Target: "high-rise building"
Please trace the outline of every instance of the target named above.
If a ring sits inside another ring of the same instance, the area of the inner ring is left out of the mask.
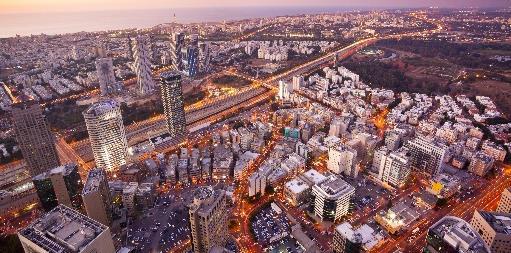
[[[414,139],[406,143],[410,153],[410,163],[413,169],[417,171],[432,175],[436,174],[441,172],[441,168],[445,157],[448,151],[448,147],[444,144],[434,140],[430,140],[423,136],[419,136]]]
[[[511,188],[507,188],[502,192],[501,197],[498,207],[497,207],[496,211],[502,213],[511,213]]]
[[[114,100],[104,100],[93,104],[86,110],[83,113],[96,165],[98,167],[110,170],[114,169],[126,163],[128,147],[121,111],[119,104]]]
[[[173,33],[172,35],[171,44],[171,48],[170,46],[171,51],[172,65],[175,71],[181,71],[184,69],[183,65],[181,52],[184,45],[184,40],[185,38],[183,33]]]
[[[109,226],[112,220],[112,200],[106,174],[103,169],[96,168],[89,171],[88,177],[83,189],[82,194],[83,203],[88,217],[101,223],[107,226]]]
[[[65,205],[72,208],[80,209],[82,204],[80,193],[83,187],[78,170],[78,166],[75,164],[68,164],[53,169],[48,172],[43,173],[33,178],[33,183],[38,195],[43,208],[48,211],[54,208],[59,204]]]
[[[96,67],[96,71],[100,87],[100,91],[102,96],[106,96],[106,95],[118,93],[122,90],[122,84],[115,79],[113,64],[112,59],[107,57],[108,58],[101,58],[97,59],[95,63]]]
[[[182,91],[181,80],[181,74],[174,72],[166,72],[161,75],[161,91],[162,99],[166,121],[169,133],[172,138],[182,136],[186,133],[186,123],[184,107],[184,103]]]
[[[210,43],[208,42],[200,42],[199,45],[199,70],[201,73],[205,73],[209,72],[211,67],[210,66],[211,55],[210,48]]]
[[[398,188],[404,186],[405,183],[410,173],[409,159],[406,155],[406,151],[403,150],[402,152],[392,152],[389,154],[383,156],[379,168],[380,172],[381,173],[377,174],[382,176],[380,180],[393,186]]]
[[[194,199],[189,209],[190,223],[192,238],[192,245],[194,253],[206,253],[214,247],[224,247],[227,239],[227,220],[228,214],[226,211],[226,196],[224,190],[215,190],[211,187],[200,187],[194,193]]]
[[[357,151],[354,149],[346,145],[338,145],[340,146],[333,147],[329,149],[328,154],[327,168],[335,174],[339,174],[343,173],[348,176],[357,177],[358,173],[357,168]]]
[[[348,210],[351,198],[355,192],[355,188],[340,178],[332,176],[325,181],[312,187],[312,201],[314,209],[314,214],[322,220],[332,221],[336,221],[348,213]]]
[[[31,176],[33,177],[61,165],[59,159],[55,145],[54,137],[50,130],[46,120],[43,114],[41,106],[36,102],[32,100],[28,100],[14,104],[12,108],[12,119],[13,127],[15,131],[17,140]]]
[[[108,227],[64,205],[60,205],[55,208],[41,217],[37,219],[27,227],[21,230],[18,235],[25,253],[61,253],[65,252],[84,253],[94,252],[97,253],[115,253],[115,249],[110,231]]]
[[[507,253],[511,252],[511,213],[501,213],[481,211],[476,210],[474,214],[470,223],[475,230],[479,233],[483,240],[487,248],[489,248],[491,253]]]
[[[142,95],[150,94],[154,90],[156,86],[155,82],[152,77],[150,57],[150,41],[148,36],[139,35],[135,39],[134,47],[133,51],[134,57],[134,66],[137,77],[138,92]]]
[[[426,238],[426,245],[422,252],[427,253],[455,253],[468,252],[489,253],[490,251],[484,244],[483,240],[476,230],[466,221],[457,217],[451,216],[445,216],[429,228]]]
[[[184,72],[187,76],[192,77],[196,76],[198,71],[199,59],[199,48],[196,46],[188,46],[184,51],[183,55],[185,56],[183,62],[185,67]]]

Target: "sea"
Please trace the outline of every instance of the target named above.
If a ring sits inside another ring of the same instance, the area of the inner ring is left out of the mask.
[[[0,38],[13,37],[17,35],[23,36],[45,34],[50,35],[85,31],[89,32],[111,30],[135,28],[139,29],[152,27],[159,24],[176,21],[180,23],[211,22],[218,22],[251,18],[306,14],[331,13],[360,10],[368,10],[372,8],[362,7],[358,8],[350,7],[250,7],[229,7],[225,8],[216,7],[212,8],[184,8],[115,10],[74,12],[34,13],[10,13],[4,14],[0,13]]]

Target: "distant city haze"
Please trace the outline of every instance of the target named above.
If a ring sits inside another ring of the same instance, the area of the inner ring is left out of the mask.
[[[256,1],[222,0],[152,0],[148,1],[128,0],[0,0],[0,38],[10,37],[18,35],[44,34],[56,34],[86,31],[95,31],[132,28],[147,28],[158,24],[172,22],[174,13],[176,14],[177,21],[182,23],[197,22],[207,22],[259,17],[268,17],[280,15],[312,14],[317,13],[356,10],[367,10],[389,8],[400,8],[433,6],[444,7],[509,7],[510,0],[450,0],[446,1],[432,0],[398,0],[394,1],[386,0],[315,0],[312,8],[309,0],[260,0]]]
[[[66,11],[101,10],[110,9],[164,8],[187,7],[213,7],[228,6],[232,7],[251,6],[334,6],[345,6],[387,7],[423,7],[428,6],[451,7],[481,7],[510,6],[510,0],[355,0],[316,0],[312,1],[308,0],[247,0],[243,1],[237,0],[154,0],[147,1],[131,0],[25,0],[0,0],[0,12],[33,12]]]

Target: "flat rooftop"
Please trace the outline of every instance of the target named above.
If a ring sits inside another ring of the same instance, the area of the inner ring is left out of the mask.
[[[305,180],[306,181],[312,185],[319,184],[323,182],[328,178],[314,169],[312,169],[303,173],[302,176]]]
[[[318,185],[313,186],[316,187],[320,189],[327,197],[333,198],[337,198],[350,193],[354,193],[355,190],[354,187],[342,179],[334,176],[333,176],[328,179],[328,180]]]
[[[485,247],[484,242],[480,236],[472,227],[469,223],[464,220],[457,217],[451,216],[445,216],[440,220],[432,226],[430,227],[429,232],[433,232],[453,247],[458,248],[464,252],[485,253],[490,251]]]
[[[88,193],[97,191],[99,187],[101,181],[105,180],[106,182],[106,175],[105,171],[101,169],[96,168],[89,171],[87,179],[85,184],[83,190],[82,194],[88,194]]]
[[[309,189],[309,185],[308,185],[302,180],[298,178],[291,180],[285,184],[285,187],[289,189],[292,193],[297,194],[299,194]]]
[[[478,211],[481,215],[486,221],[495,231],[496,233],[500,234],[504,234],[511,235],[511,214],[509,213],[502,213],[492,212]]]
[[[70,208],[63,205],[60,205],[55,208],[34,222],[26,228],[20,231],[19,234],[50,253],[73,252],[78,252],[102,233],[109,228],[85,216]]]

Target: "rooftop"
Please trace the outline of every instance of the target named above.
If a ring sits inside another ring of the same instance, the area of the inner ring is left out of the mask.
[[[88,194],[88,193],[97,191],[102,181],[106,181],[107,179],[105,171],[101,169],[96,168],[91,170],[90,170],[88,175],[87,180],[84,186],[82,194]]]
[[[481,253],[486,252],[490,252],[485,246],[483,241],[479,234],[475,231],[469,223],[457,217],[451,216],[445,216],[428,229],[429,231],[436,234],[446,242],[454,248],[458,249],[459,252]]]
[[[303,173],[301,177],[303,178],[305,182],[309,183],[309,185],[313,185],[322,183],[323,182],[328,178],[314,169],[312,169]]]
[[[20,231],[19,234],[50,253],[73,252],[79,252],[92,241],[107,229],[107,227],[85,216],[70,208],[63,205],[60,205],[55,208],[34,222],[26,228]]]
[[[103,100],[95,103],[90,106],[89,106],[87,110],[85,110],[83,114],[93,115],[95,116],[103,114],[112,110],[115,109],[119,108],[119,104],[114,100],[108,99],[110,100]]]
[[[289,189],[292,193],[297,194],[301,193],[310,188],[309,187],[302,179],[297,178],[290,181],[285,184],[285,187]]]
[[[330,198],[338,198],[343,196],[347,194],[354,193],[355,190],[353,186],[343,180],[343,179],[335,177],[336,176],[331,176],[328,180],[318,185],[313,186],[317,189],[321,189],[319,190],[325,195]]]
[[[500,213],[492,212],[478,211],[479,213],[486,221],[495,231],[496,233],[500,234],[504,234],[511,235],[511,214],[509,213]]]

